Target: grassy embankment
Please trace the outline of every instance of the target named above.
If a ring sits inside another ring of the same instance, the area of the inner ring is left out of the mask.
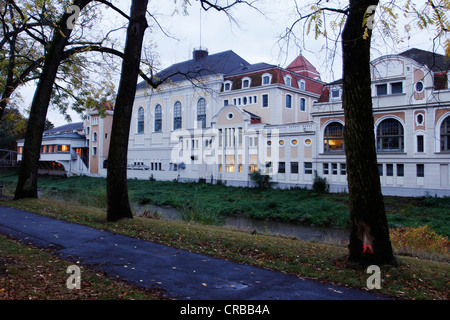
[[[365,289],[367,276],[364,268],[346,264],[346,246],[300,241],[296,239],[241,232],[217,226],[143,218],[139,217],[114,223],[106,222],[104,209],[105,193],[104,179],[81,177],[66,179],[44,177],[39,180],[43,194],[52,200],[36,200],[6,201],[5,204],[99,228],[218,257],[353,287]],[[130,180],[129,185],[130,200],[134,203],[178,206],[186,208],[190,211],[205,212],[218,217],[217,222],[223,214],[242,214],[257,218],[273,217],[281,220],[328,225],[344,226],[348,218],[346,195],[315,195],[305,190],[260,190],[191,183],[187,184],[164,182]],[[421,299],[448,299],[450,295],[448,275],[450,270],[447,238],[433,234],[432,230],[421,227],[400,232],[393,229],[399,267],[382,267],[382,287],[380,291],[394,296]],[[400,225],[417,227],[429,225],[441,234],[448,235],[449,200],[426,197],[418,199],[387,198],[388,217],[391,227]],[[0,179],[8,186],[5,192],[14,185],[14,176],[2,175]],[[64,203],[54,199],[65,199]]]

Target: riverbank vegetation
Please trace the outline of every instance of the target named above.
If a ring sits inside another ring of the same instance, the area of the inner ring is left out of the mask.
[[[345,245],[308,242],[292,238],[233,230],[219,225],[206,225],[157,219],[157,215],[147,214],[151,219],[139,216],[114,223],[107,222],[102,202],[105,192],[103,179],[84,177],[65,178],[41,177],[39,184],[43,195],[41,199],[13,201],[4,198],[2,204],[12,206],[109,231],[123,234],[221,258],[286,272],[345,286],[366,289],[367,272],[363,267],[348,264],[346,258],[348,251]],[[421,198],[387,198],[387,206],[390,217],[394,247],[399,264],[398,268],[382,266],[382,280],[380,292],[398,297],[417,299],[449,299],[448,273],[450,275],[449,242],[444,230],[448,230],[448,200],[429,196]],[[279,219],[311,223],[336,225],[346,220],[337,214],[346,215],[346,195],[315,195],[307,190],[257,190],[245,188],[235,188],[199,183],[183,183],[129,180],[130,200],[137,204],[169,205],[181,208],[193,207],[199,212],[201,205],[208,209],[207,214],[243,214],[258,218],[266,218],[272,213]],[[5,194],[14,183],[14,176],[3,174],[0,179],[6,187]],[[298,218],[293,219],[293,208],[302,209],[302,205],[295,202],[308,202],[304,213],[296,213]],[[441,221],[440,232],[431,223]],[[307,214],[312,216],[322,214],[322,218],[308,219]],[[283,208],[291,208],[290,214],[283,214]],[[244,212],[243,208],[252,209],[251,214]],[[258,200],[266,205],[257,206]],[[244,206],[247,201],[253,204]]]

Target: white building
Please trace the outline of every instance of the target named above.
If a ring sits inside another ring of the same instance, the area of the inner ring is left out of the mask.
[[[253,186],[249,173],[258,170],[271,175],[279,187],[311,186],[315,172],[327,178],[331,191],[347,191],[347,180],[343,133],[345,122],[341,99],[342,87],[340,80],[327,84],[320,80],[320,75],[302,54],[285,68],[264,63],[250,64],[232,51],[210,54],[203,49],[193,51],[193,59],[176,64],[162,71],[158,76],[170,79],[157,89],[152,89],[144,82],[138,84],[133,111],[128,150],[128,174],[130,178],[186,181],[203,179],[209,182],[226,181],[227,185]],[[449,195],[450,167],[450,90],[448,72],[450,64],[443,55],[412,49],[397,55],[383,56],[372,61],[372,84],[375,134],[381,182],[384,194],[423,196],[427,190],[430,194]],[[110,131],[110,123],[94,128],[93,123],[84,122],[84,132],[89,150],[89,174],[106,176],[108,135]],[[102,139],[94,144],[94,132]]]

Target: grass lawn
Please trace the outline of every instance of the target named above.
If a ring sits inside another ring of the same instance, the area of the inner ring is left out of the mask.
[[[347,250],[346,246],[301,241],[296,239],[237,231],[219,226],[138,217],[113,223],[107,222],[102,202],[106,199],[104,179],[83,177],[64,179],[46,177],[40,179],[39,185],[48,199],[11,201],[4,199],[3,204],[12,206],[109,231],[123,234],[221,258],[294,274],[323,281],[366,290],[367,269],[356,265],[349,265],[346,260]],[[240,214],[263,218],[273,214],[272,218],[288,221],[299,221],[327,225],[340,225],[345,219],[338,215],[348,213],[345,195],[314,195],[305,190],[259,190],[193,183],[189,184],[149,181],[130,180],[129,185],[130,200],[135,203],[149,203],[182,207],[195,206],[212,207],[215,214]],[[450,266],[448,258],[448,239],[436,236],[445,246],[436,260],[419,258],[408,252],[409,256],[397,253],[398,267],[383,266],[381,270],[382,282],[380,292],[394,296],[413,299],[441,299],[446,300],[450,298],[449,282]],[[391,223],[404,226],[421,226],[433,221],[440,221],[442,230],[448,230],[448,203],[446,199],[406,199],[403,206],[399,200],[386,201]],[[0,179],[6,185],[15,183],[13,175],[2,175]],[[70,201],[54,201],[70,196]],[[421,210],[416,210],[414,204],[422,205]],[[418,232],[415,237],[420,239],[425,238]]]

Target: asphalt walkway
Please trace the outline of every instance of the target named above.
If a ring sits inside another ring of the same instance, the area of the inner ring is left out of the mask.
[[[0,233],[35,246],[54,249],[54,254],[61,258],[92,266],[104,272],[109,276],[118,278],[144,287],[162,289],[167,296],[180,300],[363,300],[386,299],[386,297],[375,292],[345,288],[255,267],[214,258],[154,243],[104,231],[0,205]]]

